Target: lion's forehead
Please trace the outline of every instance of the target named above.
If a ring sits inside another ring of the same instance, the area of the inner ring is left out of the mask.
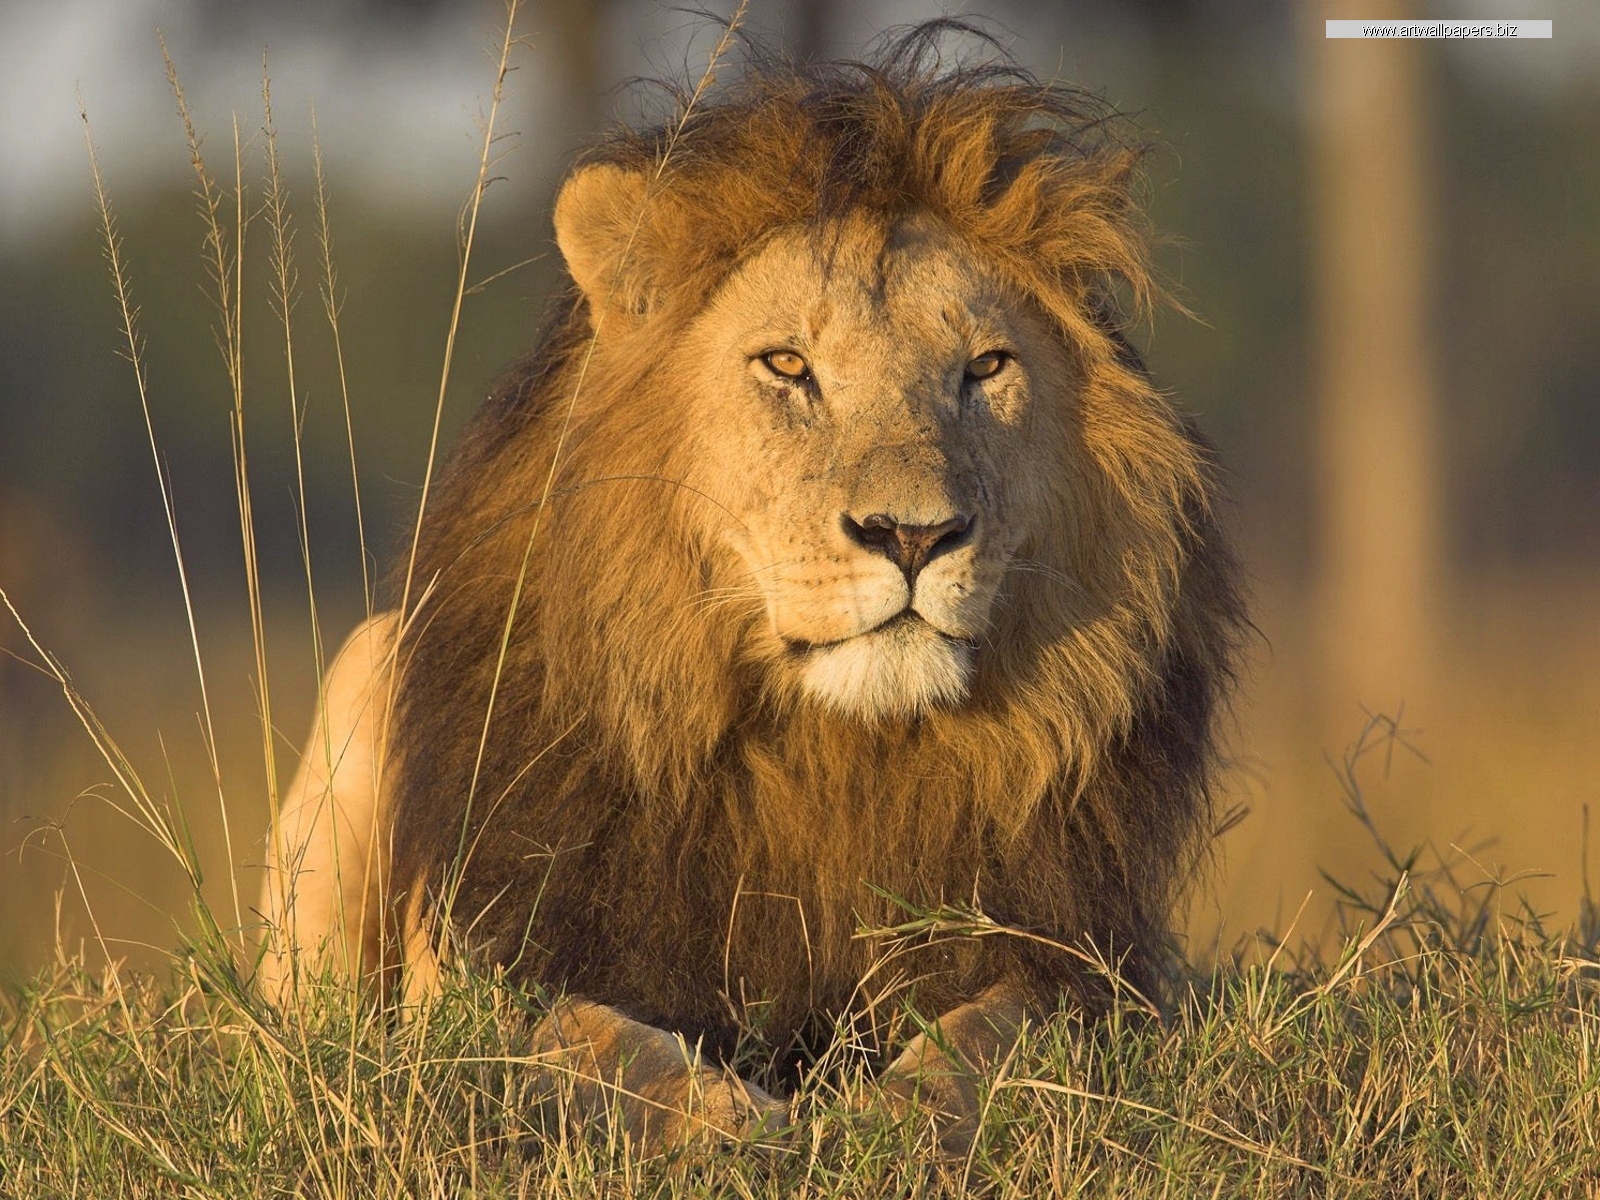
[[[821,359],[820,366],[869,362],[877,376],[915,371],[923,364],[944,364],[982,341],[1015,337],[1020,306],[995,265],[953,233],[924,218],[912,218],[887,229],[867,221],[850,222],[830,230],[792,229],[779,231],[734,274],[721,294],[722,319],[749,320],[755,336],[796,337]]]

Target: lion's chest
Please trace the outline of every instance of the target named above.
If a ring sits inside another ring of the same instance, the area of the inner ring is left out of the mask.
[[[675,813],[652,812],[644,820],[618,823],[558,862],[545,895],[563,898],[532,917],[530,933],[545,953],[534,971],[552,982],[677,1028],[721,1029],[734,1013],[782,1038],[819,1016],[826,1020],[861,1007],[912,965],[918,974],[970,967],[920,954],[885,962],[890,946],[880,931],[908,920],[908,910],[972,898],[975,866],[950,851],[954,823],[908,804],[905,797],[842,787],[803,793],[791,786],[760,792],[761,777],[747,777]]]

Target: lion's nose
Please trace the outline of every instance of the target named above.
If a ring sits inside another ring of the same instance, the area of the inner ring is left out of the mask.
[[[848,514],[843,515],[842,526],[847,536],[858,545],[885,556],[901,568],[909,582],[914,582],[916,574],[932,559],[971,541],[972,517],[959,513],[937,524],[905,524],[887,513],[872,513],[858,520]]]

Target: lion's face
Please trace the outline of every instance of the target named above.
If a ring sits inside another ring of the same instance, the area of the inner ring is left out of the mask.
[[[1041,314],[955,235],[930,218],[912,218],[890,229],[861,219],[823,232],[800,227],[778,232],[726,281],[671,354],[671,392],[684,397],[689,438],[684,481],[710,502],[700,506],[711,542],[727,552],[706,602],[736,606],[740,596],[760,597],[767,618],[754,647],[767,669],[821,705],[866,719],[901,718],[967,698],[1011,570],[1028,552],[1032,523],[1051,511],[1044,494],[1063,485],[1070,415],[1067,355]]]

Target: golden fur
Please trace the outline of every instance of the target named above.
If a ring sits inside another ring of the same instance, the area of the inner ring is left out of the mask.
[[[414,578],[427,593],[400,640],[386,780],[365,808],[382,827],[388,909],[405,912],[409,958],[429,935],[465,945],[525,979],[581,998],[567,1013],[651,1023],[720,1053],[750,1024],[780,1053],[857,1010],[882,943],[855,933],[904,920],[899,905],[975,904],[996,922],[1064,943],[1090,943],[1144,983],[1175,897],[1208,830],[1214,723],[1242,619],[1232,558],[1217,525],[1208,451],[1152,384],[1122,335],[1118,297],[1141,308],[1154,294],[1135,188],[1140,150],[1084,95],[1001,67],[937,67],[937,25],[893,43],[876,62],[797,69],[767,63],[661,129],[615,133],[575,170],[556,205],[557,238],[575,285],[537,347],[470,426],[426,512]],[[950,1013],[958,1064],[983,1065],[1025,1013],[1100,994],[1078,959],[1029,939],[996,937],[930,944],[899,961],[923,1010]],[[919,1040],[890,1075],[911,1079],[934,1051]],[[802,379],[773,367],[774,351],[804,359]],[[335,713],[322,742],[348,737],[354,722]],[[541,1036],[565,1046],[559,1011]]]

